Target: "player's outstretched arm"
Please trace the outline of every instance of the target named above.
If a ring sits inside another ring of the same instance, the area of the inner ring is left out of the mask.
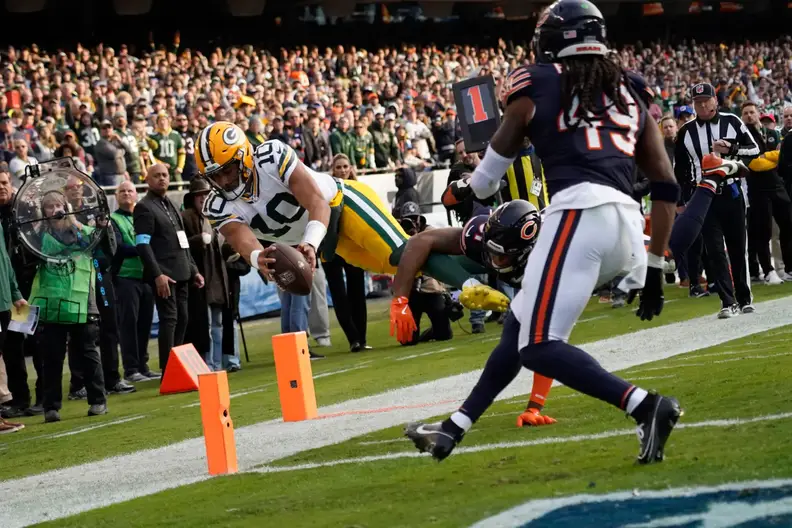
[[[274,250],[274,246],[264,248],[248,225],[240,222],[228,222],[220,227],[219,231],[235,252],[241,256],[254,268],[260,271],[264,276],[269,278],[272,266],[276,259],[268,257],[269,253]]]
[[[480,164],[476,167],[471,180],[471,187],[479,199],[483,199],[493,196],[500,188],[500,182],[508,169],[514,161],[523,143],[525,135],[525,129],[532,119],[535,109],[534,103],[527,97],[521,97],[511,102],[506,108],[502,122],[498,129],[493,136],[490,144]]]
[[[316,254],[326,233],[330,218],[330,207],[328,202],[322,194],[316,183],[301,161],[297,161],[297,166],[290,175],[288,183],[290,190],[300,205],[308,211],[309,219],[302,241],[298,247],[313,268],[316,266]]]
[[[399,262],[392,287],[394,297],[409,297],[412,285],[418,272],[423,268],[432,252],[449,255],[459,255],[463,254],[460,242],[462,234],[462,228],[440,228],[438,229],[430,229],[411,237],[406,244],[404,251]]]

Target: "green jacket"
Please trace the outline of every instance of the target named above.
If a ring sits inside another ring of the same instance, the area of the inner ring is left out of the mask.
[[[330,143],[333,156],[340,154],[345,154],[349,159],[351,163],[355,164],[355,142],[353,137],[353,133],[349,131],[345,132],[341,132],[340,129],[335,129],[330,135]]]
[[[128,213],[124,214],[120,209],[110,215],[113,222],[121,236],[123,246],[119,246],[119,252],[122,252],[124,246],[135,248],[136,246],[133,216]],[[123,259],[117,275],[119,277],[136,279],[140,280],[143,276],[143,265],[140,257],[132,257],[123,255],[119,256],[117,252],[117,258]]]
[[[42,251],[49,255],[73,253],[74,265],[72,271],[67,267],[57,267],[45,264],[41,265],[34,279],[31,294],[30,304],[40,306],[40,321],[44,323],[74,324],[85,323],[87,319],[92,285],[95,279],[95,270],[91,256],[80,252],[81,240],[78,236],[77,242],[67,244],[53,236],[49,231],[42,236]],[[94,227],[84,226],[79,234],[89,238],[94,231]]]
[[[0,224],[0,311],[9,311],[15,302],[23,298],[19,290],[15,274],[10,261],[4,241],[5,237],[3,230],[2,224]]]

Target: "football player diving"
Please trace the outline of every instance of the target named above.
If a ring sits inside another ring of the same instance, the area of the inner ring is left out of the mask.
[[[197,170],[214,187],[204,206],[204,213],[210,223],[249,264],[269,279],[273,270],[272,245],[265,249],[259,240],[283,243],[297,247],[314,270],[318,256],[329,261],[337,254],[350,264],[375,273],[395,273],[408,236],[369,187],[355,180],[339,180],[305,166],[291,147],[278,140],[266,141],[254,149],[240,128],[230,122],[216,122],[204,128],[198,136],[195,151]],[[439,254],[431,254],[421,271],[438,280],[462,289],[459,301],[468,308],[504,311],[510,301],[505,295],[472,279],[462,260]]]

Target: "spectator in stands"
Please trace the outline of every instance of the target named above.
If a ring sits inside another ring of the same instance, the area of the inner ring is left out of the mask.
[[[10,161],[9,166],[12,176],[12,184],[17,189],[21,187],[27,166],[37,165],[38,161],[29,152],[29,146],[27,140],[21,137],[16,137],[13,141],[13,146],[15,157]]]
[[[186,158],[186,154],[185,145],[181,135],[170,127],[170,117],[166,111],[162,110],[157,113],[156,122],[156,128],[153,134],[149,136],[148,141],[153,156],[159,163],[163,164],[168,168],[170,179],[176,182],[182,181],[182,174],[184,169]]]
[[[438,154],[439,161],[449,163],[449,165],[456,155],[455,146],[456,124],[455,126],[456,113],[453,109],[449,109],[445,114],[438,113],[435,118],[432,129],[435,143]]]
[[[355,160],[354,141],[353,135],[349,130],[350,123],[347,117],[340,117],[336,128],[330,135],[330,143],[333,156],[344,153],[350,161]]]
[[[132,152],[132,148],[114,131],[112,121],[104,120],[100,125],[100,133],[101,137],[94,148],[94,154],[96,165],[95,179],[100,185],[108,187],[115,187],[125,180],[129,180],[130,176],[127,172],[125,159],[128,151]]]
[[[180,134],[185,150],[185,158],[182,175],[183,181],[192,181],[197,174],[197,167],[195,161],[195,152],[194,145],[198,130],[189,123],[188,117],[184,114],[177,114],[175,124],[175,130]]]
[[[115,128],[115,133],[124,147],[124,156],[126,168],[130,181],[134,184],[141,183],[142,164],[141,155],[138,141],[131,129],[127,128],[127,117],[126,112],[121,111],[116,113],[113,117],[113,124]]]
[[[323,264],[333,302],[333,306],[336,317],[348,341],[352,353],[372,349],[367,344],[367,316],[365,286],[365,274],[363,270],[347,263],[343,258],[338,256]],[[353,166],[345,155],[339,154],[333,158],[332,176],[341,180],[356,179]]]
[[[49,161],[54,157],[54,153],[58,146],[58,144],[50,127],[44,122],[40,122],[37,126],[38,138],[31,146],[31,150],[33,155],[39,163]]]
[[[308,125],[305,131],[304,138],[304,148],[305,154],[304,163],[313,169],[322,172],[330,171],[332,153],[329,136],[326,131],[322,130],[320,124],[320,119],[316,116],[312,116],[308,121]]]
[[[246,135],[251,144],[254,148],[262,143],[267,139],[262,133],[262,126],[261,119],[257,116],[251,116],[248,121],[248,128],[246,131]]]
[[[783,125],[780,131],[782,139],[784,139],[792,128],[792,106],[786,106],[783,111]]]
[[[138,197],[137,191],[131,182],[122,182],[116,190],[118,209],[110,215],[117,244],[117,251],[113,263],[117,300],[117,311],[119,330],[119,337],[125,380],[134,383],[161,378],[159,374],[149,369],[148,343],[153,317],[154,300],[151,287],[143,278],[143,264],[136,246],[133,213]]]
[[[399,159],[398,150],[398,144],[394,133],[390,129],[384,112],[380,112],[375,115],[375,120],[369,128],[374,144],[374,155],[376,168],[381,169],[391,169],[395,167],[395,162]],[[394,120],[395,116],[389,115],[394,118],[390,120],[391,124]]]
[[[284,128],[284,123],[283,118],[279,116],[274,116],[272,123],[272,131],[269,135],[269,139],[276,139],[281,141],[287,145],[291,143],[291,137]]]
[[[372,136],[368,131],[366,126],[365,119],[361,119],[356,122],[352,138],[353,139],[354,159],[357,169],[364,170],[376,167],[374,155],[374,146]]]

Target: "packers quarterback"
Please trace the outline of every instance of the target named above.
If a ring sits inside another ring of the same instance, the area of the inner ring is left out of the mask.
[[[318,256],[328,261],[338,255],[350,264],[374,273],[395,273],[408,236],[370,188],[361,182],[335,179],[329,175],[314,171],[302,163],[293,149],[279,140],[269,140],[253,148],[240,128],[229,122],[217,122],[202,129],[196,142],[195,155],[198,172],[215,188],[204,204],[204,214],[235,250],[265,276],[269,276],[274,262],[270,248],[264,249],[259,240],[274,241],[296,246],[314,269]],[[506,296],[469,278],[471,273],[459,261],[447,255],[432,254],[422,269],[427,275],[462,289],[460,300],[467,308],[504,310],[510,301]]]

